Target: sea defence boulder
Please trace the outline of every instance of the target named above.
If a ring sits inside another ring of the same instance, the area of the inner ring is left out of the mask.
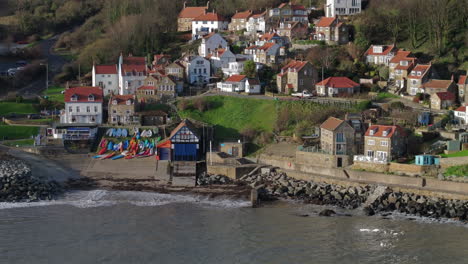
[[[0,202],[29,202],[43,200],[51,200],[57,194],[61,192],[60,186],[55,182],[46,182],[40,179],[33,177],[31,169],[26,162],[20,160],[2,156],[0,163]]]

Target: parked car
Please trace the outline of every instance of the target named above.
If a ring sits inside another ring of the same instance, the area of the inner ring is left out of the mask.
[[[26,117],[28,117],[28,119],[39,119],[42,117],[38,114],[30,114]]]
[[[299,93],[293,93],[292,96],[295,97],[306,98],[310,98],[314,96],[314,95],[309,92],[306,90],[303,91]]]
[[[27,65],[27,62],[23,60],[19,60],[21,61],[17,61],[16,64],[17,67],[23,67]]]
[[[18,70],[16,69],[18,68],[10,68],[9,70],[8,68],[7,74],[8,72],[8,76],[15,76]]]

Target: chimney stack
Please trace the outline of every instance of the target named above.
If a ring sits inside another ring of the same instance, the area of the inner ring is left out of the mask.
[[[209,9],[210,1],[207,1],[206,8]]]
[[[184,1],[184,6],[183,6],[185,10],[187,2],[188,1]]]

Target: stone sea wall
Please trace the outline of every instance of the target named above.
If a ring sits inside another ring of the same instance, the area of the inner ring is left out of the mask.
[[[2,156],[2,160],[0,160],[0,202],[28,202],[42,200],[51,200],[57,194],[61,192],[60,186],[54,182],[45,182],[32,176],[31,168],[23,161]]]

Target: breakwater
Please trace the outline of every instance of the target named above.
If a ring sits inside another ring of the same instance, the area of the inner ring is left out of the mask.
[[[29,202],[41,200],[49,200],[53,199],[55,195],[61,192],[60,186],[55,182],[45,182],[40,179],[33,177],[31,169],[24,161],[19,160],[2,156],[2,160],[0,160],[0,202],[20,202],[24,201]]]

